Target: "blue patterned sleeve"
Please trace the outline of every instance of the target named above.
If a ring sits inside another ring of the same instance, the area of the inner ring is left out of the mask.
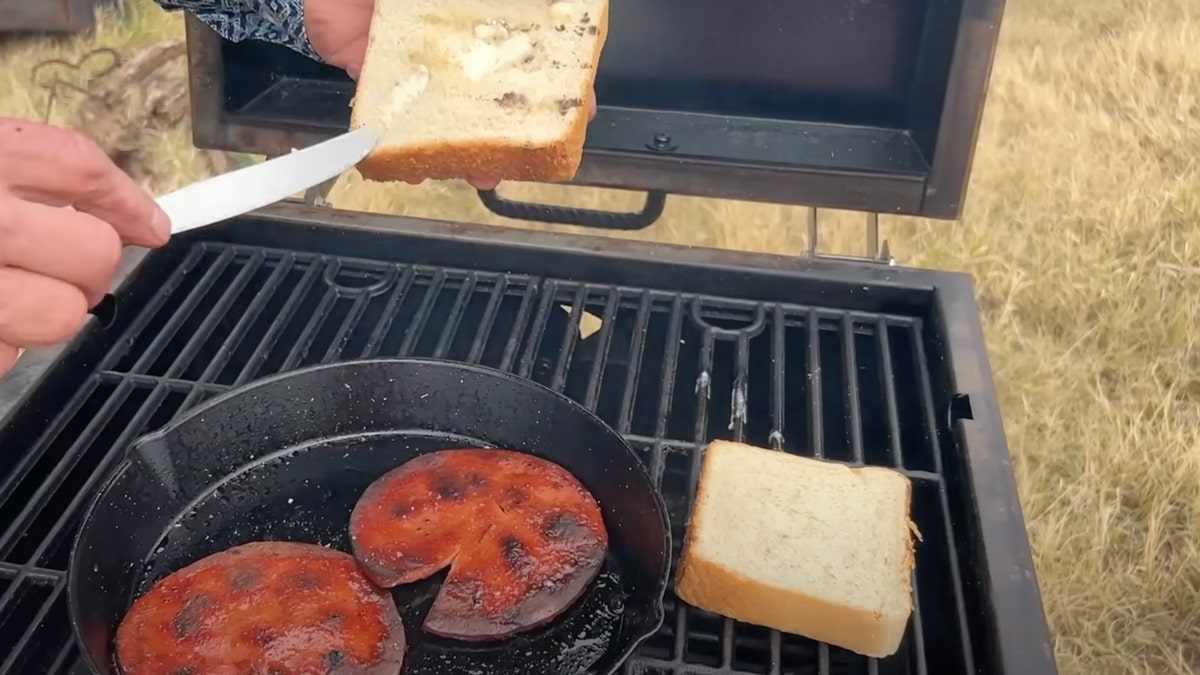
[[[311,46],[305,29],[303,5],[304,0],[157,0],[167,10],[185,10],[192,13],[226,39],[237,42],[249,39],[258,40],[284,45],[314,60],[322,61]]]

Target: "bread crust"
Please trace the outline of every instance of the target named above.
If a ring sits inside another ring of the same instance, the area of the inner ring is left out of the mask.
[[[695,554],[694,540],[707,518],[708,482],[714,474],[702,469],[693,512],[687,525],[683,550],[678,567],[675,591],[679,598],[690,605],[740,621],[803,636],[876,658],[889,657],[899,651],[912,610],[903,613],[883,614],[836,604],[829,600],[753,578]],[[706,448],[704,462],[708,463],[715,451],[740,445],[726,441],[715,441]],[[904,568],[911,571],[915,564],[915,547],[911,535],[907,540]],[[912,504],[912,482],[907,480],[905,503]],[[912,587],[910,573],[904,579],[904,589],[911,597]],[[887,471],[880,467],[859,467],[853,471]],[[906,525],[916,538],[921,536],[910,519]]]
[[[573,179],[581,162],[589,118],[587,101],[592,98],[596,73],[608,32],[608,4],[604,3],[602,14],[591,17],[598,31],[589,69],[577,97],[586,104],[569,112],[573,119],[566,136],[544,144],[518,144],[499,141],[449,142],[434,143],[407,148],[379,148],[371,152],[356,166],[363,178],[370,181],[419,183],[425,180],[442,180],[475,178],[548,183],[567,182]],[[362,126],[352,112],[352,128]],[[371,48],[373,37],[368,40],[368,52]]]

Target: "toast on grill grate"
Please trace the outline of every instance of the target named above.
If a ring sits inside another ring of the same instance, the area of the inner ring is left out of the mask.
[[[485,178],[547,182],[570,181],[580,164],[589,111],[588,102],[607,29],[608,0],[380,0],[376,5],[366,57],[353,105],[352,126],[377,125],[383,134],[379,146],[357,166],[368,180],[417,182],[426,179]]]
[[[742,621],[808,637],[868,656],[885,657],[898,651],[912,610],[911,578],[914,562],[912,538],[916,530],[910,521],[911,482],[902,473],[879,467],[857,468],[719,440],[707,448],[680,564],[676,590],[681,599],[696,607]]]

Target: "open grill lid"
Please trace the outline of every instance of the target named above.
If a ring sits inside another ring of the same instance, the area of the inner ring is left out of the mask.
[[[753,0],[611,0],[610,31],[596,83],[600,112],[589,128],[584,159],[575,183],[650,192],[641,221],[612,219],[603,226],[637,227],[656,218],[665,192],[951,219],[961,212],[1005,0]],[[340,133],[347,128],[354,85],[343,72],[310,61],[288,49],[258,42],[228,43],[192,18],[187,25],[195,143],[204,148],[277,155]],[[518,206],[489,194],[483,195],[490,208]],[[529,207],[516,216],[543,220]]]

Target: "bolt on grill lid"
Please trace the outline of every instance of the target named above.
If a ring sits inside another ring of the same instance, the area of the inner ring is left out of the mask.
[[[596,79],[600,113],[589,129],[585,155],[575,183],[651,192],[644,217],[658,208],[664,192],[953,219],[961,212],[1005,0],[808,0],[804,2],[705,0],[611,0],[610,31]],[[338,134],[347,128],[354,85],[343,72],[310,61],[282,47],[254,42],[229,44],[192,18],[188,30],[195,141],[200,147],[274,155]],[[600,225],[606,227],[638,227],[636,219]],[[490,194],[493,210],[508,203]]]

